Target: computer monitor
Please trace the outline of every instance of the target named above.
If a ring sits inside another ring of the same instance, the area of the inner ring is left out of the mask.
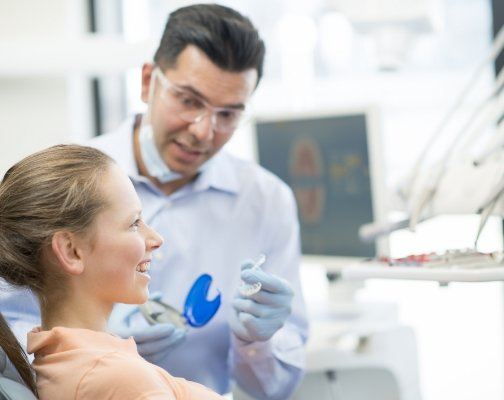
[[[383,221],[385,216],[384,197],[383,166],[377,116],[377,111],[372,108],[354,110],[342,110],[321,114],[260,117],[255,120],[258,160],[261,165],[278,176],[292,188],[297,202],[300,221],[302,249],[305,260],[323,263],[329,268],[337,268],[360,259],[387,254],[387,243],[384,239],[371,243],[366,243],[359,239],[358,231],[361,225],[374,221]]]

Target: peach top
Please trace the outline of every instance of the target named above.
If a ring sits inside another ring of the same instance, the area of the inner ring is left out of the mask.
[[[180,378],[173,377],[163,369],[148,362],[139,355],[133,338],[123,339],[109,333],[89,330],[59,327],[43,332],[39,326],[28,333],[28,352],[36,354],[32,365],[36,372],[37,386],[40,400],[94,400],[98,399],[117,400],[183,400],[202,399],[217,400],[223,398],[202,385]]]

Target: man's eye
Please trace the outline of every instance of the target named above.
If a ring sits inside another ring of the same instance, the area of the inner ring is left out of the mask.
[[[142,221],[141,219],[137,219],[130,227],[132,230],[137,231]]]
[[[234,120],[238,118],[240,114],[238,111],[230,110],[223,110],[218,112],[218,118],[222,119],[223,120]]]
[[[189,108],[199,108],[203,107],[202,103],[199,100],[192,96],[186,94],[180,93],[179,93],[177,97],[179,101],[184,107]]]

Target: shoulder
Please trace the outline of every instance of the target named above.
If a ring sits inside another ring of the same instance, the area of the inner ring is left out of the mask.
[[[128,118],[115,130],[100,136],[94,138],[85,143],[88,145],[102,151],[115,160],[117,164],[121,167],[131,176],[137,175],[137,168],[134,155],[133,142],[133,118]]]
[[[293,200],[292,191],[288,185],[277,176],[255,162],[239,158],[224,151],[221,158],[221,164],[224,168],[228,168],[233,171],[237,180],[240,184],[240,192],[245,195],[254,194],[254,198],[261,198],[262,201],[269,199],[273,199],[287,201]]]
[[[120,352],[111,352],[99,357],[94,364],[83,376],[77,390],[76,399],[103,398],[131,400],[141,398],[147,393],[161,393],[166,394],[166,399],[176,398],[172,389],[173,378],[168,374],[141,358]]]
[[[86,145],[94,147],[107,153],[108,154],[112,153],[117,152],[117,147],[125,146],[129,145],[129,138],[131,138],[132,132],[132,121],[128,120],[123,122],[118,128],[114,130],[93,138],[87,141]]]

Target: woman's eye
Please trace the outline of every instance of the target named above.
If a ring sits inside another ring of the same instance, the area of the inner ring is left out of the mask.
[[[137,231],[141,223],[141,219],[137,219],[130,227],[132,230]]]

